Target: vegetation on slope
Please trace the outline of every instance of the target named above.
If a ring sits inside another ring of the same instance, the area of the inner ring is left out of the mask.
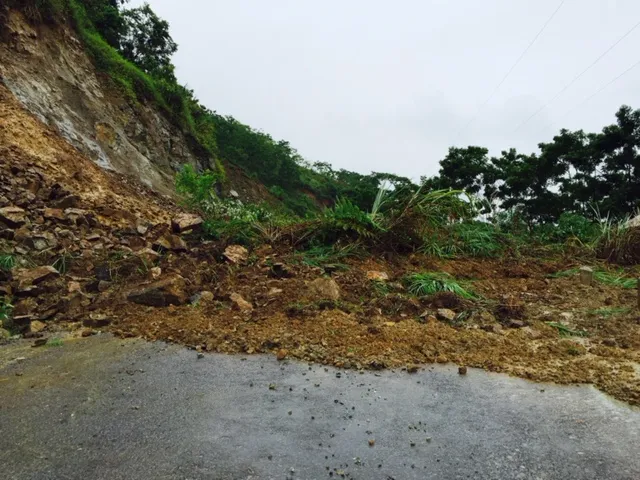
[[[620,247],[635,241],[636,231],[616,227],[617,221],[635,213],[640,195],[640,111],[623,105],[616,114],[616,122],[597,133],[563,130],[548,143],[540,143],[540,153],[526,155],[511,148],[492,158],[485,147],[473,146],[462,148],[452,147],[441,162],[438,176],[422,178],[419,186],[406,178],[386,173],[361,174],[344,170],[335,170],[326,162],[309,163],[287,142],[258,131],[229,116],[221,115],[200,104],[192,91],[178,83],[171,60],[178,47],[169,34],[169,24],[158,17],[148,5],[128,9],[124,0],[9,0],[9,6],[22,9],[32,21],[56,23],[71,20],[100,71],[111,77],[132,102],[153,102],[191,139],[193,149],[212,160],[210,172],[190,172],[206,179],[211,185],[224,181],[224,170],[220,160],[234,164],[268,187],[271,193],[282,201],[286,211],[267,214],[259,209],[247,217],[233,218],[242,224],[259,217],[274,221],[273,217],[292,216],[306,219],[327,243],[342,235],[361,239],[384,238],[383,243],[400,248],[415,248],[443,257],[460,254],[492,256],[513,245],[515,240],[533,236],[542,244],[572,243],[591,246],[596,238],[601,238],[599,253],[628,263],[637,255]],[[203,199],[201,191],[192,202],[212,210],[211,198]],[[433,219],[425,209],[438,203],[440,217]],[[450,190],[473,195],[462,202]],[[218,215],[224,217],[230,211],[218,208]],[[375,206],[382,191],[385,202]],[[476,221],[480,213],[489,223]],[[442,229],[432,228],[435,219]],[[216,223],[210,211],[210,226]],[[226,228],[211,226],[211,232]],[[319,211],[321,205],[329,207],[325,212]]]

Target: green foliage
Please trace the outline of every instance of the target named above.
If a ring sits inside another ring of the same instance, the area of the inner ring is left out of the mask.
[[[10,254],[0,254],[0,270],[5,271],[10,271],[16,264],[16,259],[14,255]]]
[[[333,208],[326,210],[321,218],[321,224],[320,228],[328,239],[333,240],[338,238],[343,234],[354,239],[364,239],[373,237],[375,234],[383,231],[382,227],[374,221],[372,217],[346,198],[339,198]]]
[[[590,244],[597,240],[601,232],[601,227],[593,219],[589,219],[582,215],[574,213],[566,212],[560,215],[557,223],[547,223],[539,225],[533,227],[532,234],[537,237],[543,243],[563,243],[573,239],[577,240],[583,244]]]
[[[476,297],[473,292],[463,287],[449,274],[442,272],[426,272],[411,274],[405,279],[409,292],[417,296],[425,296],[432,295],[438,292],[451,292],[463,298],[470,299]]]
[[[7,328],[10,326],[11,320],[11,314],[13,309],[13,305],[11,304],[9,299],[2,297],[0,300],[0,326]]]
[[[347,258],[360,257],[364,254],[358,244],[349,244],[344,246],[340,247],[334,245],[330,246],[318,245],[312,247],[305,251],[298,253],[304,264],[322,268],[330,266],[337,270],[348,270],[348,266],[342,262]]]
[[[467,221],[469,222],[456,223],[434,230],[427,234],[420,250],[423,253],[440,258],[446,258],[455,256],[486,257],[492,257],[502,253],[504,246],[504,236],[496,225],[480,222]]]
[[[177,45],[169,34],[169,26],[168,22],[159,18],[146,2],[141,7],[124,10],[121,15],[124,23],[123,34],[120,39],[120,50],[125,58],[137,65],[145,72],[154,76],[167,79],[175,84],[174,68],[170,59],[177,50]]]
[[[548,325],[558,330],[559,335],[562,337],[568,337],[573,336],[584,337],[589,336],[587,332],[583,330],[575,330],[561,323],[555,322],[544,322]]]
[[[637,279],[628,277],[623,271],[615,272],[603,270],[594,270],[593,274],[593,278],[597,281],[601,283],[625,289],[635,289],[638,287],[638,283]],[[549,275],[554,278],[576,276],[579,272],[579,268],[574,268]]]
[[[46,342],[45,346],[48,347],[62,347],[64,343],[62,339],[60,338],[51,338]]]
[[[55,23],[63,19],[66,9],[66,5],[65,0],[7,0],[7,6],[11,8],[15,8],[22,11],[30,22],[38,23],[42,22],[47,23]]]
[[[185,196],[187,202],[192,208],[196,208],[204,206],[206,202],[213,200],[215,197],[215,185],[222,179],[219,173],[208,170],[198,174],[192,165],[186,164],[176,177],[176,188],[177,192]]]
[[[587,313],[595,315],[606,318],[626,314],[632,311],[632,309],[627,307],[606,307],[598,309],[591,310]]]

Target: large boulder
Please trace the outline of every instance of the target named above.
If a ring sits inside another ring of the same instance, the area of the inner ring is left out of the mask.
[[[186,303],[188,298],[185,290],[186,286],[184,278],[178,275],[172,275],[168,277],[142,287],[129,293],[128,300],[138,304],[157,307],[165,307],[171,305],[180,305]]]

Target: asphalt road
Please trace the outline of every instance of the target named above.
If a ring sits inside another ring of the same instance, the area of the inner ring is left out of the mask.
[[[67,341],[60,347],[33,348],[20,344],[0,347],[0,476],[4,479],[329,479],[627,479],[640,480],[640,411],[612,400],[590,387],[563,387],[533,383],[472,369],[462,377],[454,366],[433,366],[412,375],[405,372],[359,373],[290,361],[278,362],[274,357],[206,355],[198,360],[196,353],[180,347],[134,340],[122,341],[104,335],[84,340]]]

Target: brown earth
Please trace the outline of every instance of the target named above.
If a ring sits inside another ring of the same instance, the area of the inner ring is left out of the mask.
[[[534,380],[564,383],[589,383],[630,404],[640,404],[640,330],[636,292],[605,284],[581,285],[576,275],[556,278],[549,276],[595,259],[521,257],[484,260],[465,259],[444,261],[418,255],[398,256],[367,255],[346,259],[346,268],[307,266],[303,255],[282,244],[253,248],[233,264],[224,254],[225,245],[203,241],[197,232],[173,233],[170,222],[181,210],[172,200],[138,184],[136,180],[101,169],[24,110],[11,94],[0,84],[0,253],[12,253],[19,262],[11,271],[0,271],[0,295],[12,299],[15,331],[37,340],[70,331],[87,336],[102,328],[120,335],[181,343],[200,350],[234,353],[265,352],[349,368],[408,368],[431,362],[453,362],[511,374]],[[409,294],[401,282],[407,272],[447,271],[479,295],[477,299],[465,300],[446,293],[422,299]],[[562,323],[576,333],[584,330],[586,336],[561,337],[548,321]],[[371,271],[385,272],[390,279],[376,282],[368,279]],[[446,317],[439,309],[453,310],[452,320],[437,320]],[[36,267],[55,265],[57,272]]]

